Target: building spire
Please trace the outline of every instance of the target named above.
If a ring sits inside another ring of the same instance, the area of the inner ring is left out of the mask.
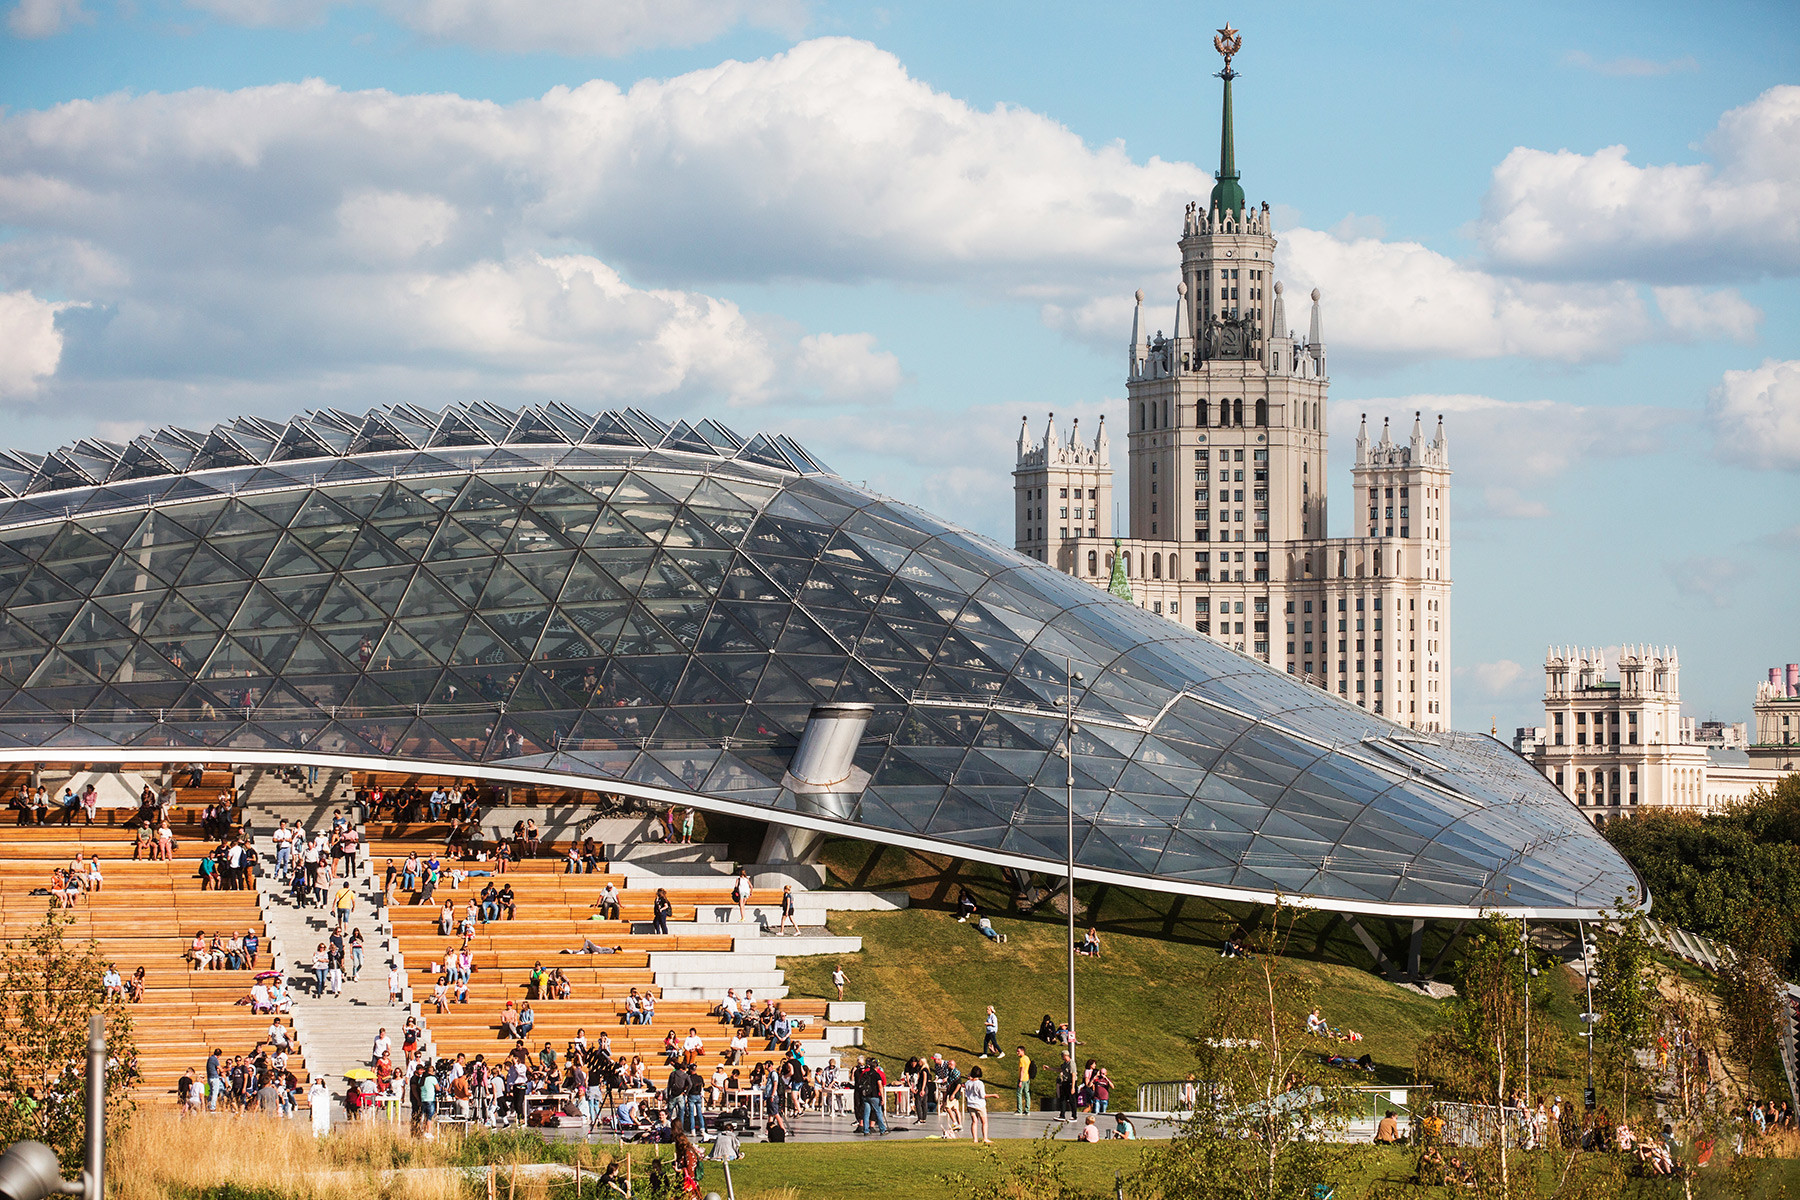
[[[1235,161],[1233,117],[1232,82],[1237,76],[1230,63],[1241,47],[1241,35],[1228,24],[1218,31],[1213,46],[1224,58],[1224,67],[1217,75],[1223,82],[1220,166],[1210,201],[1211,210],[1222,215],[1231,214],[1239,221],[1246,203]]]

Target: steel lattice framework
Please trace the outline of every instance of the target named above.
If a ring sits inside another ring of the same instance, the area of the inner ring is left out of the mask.
[[[562,406],[514,411],[477,404],[436,413],[403,405],[366,414],[314,413],[282,425],[246,418],[204,433],[168,429],[121,445],[86,441],[46,456],[0,455],[0,760],[320,762],[570,785],[681,802],[1017,866],[1060,870],[1066,811],[1058,697],[1070,667],[1080,672],[1075,801],[1080,875],[1172,891],[1251,900],[1281,896],[1343,911],[1456,917],[1487,909],[1584,916],[1640,892],[1637,877],[1555,789],[1508,749],[1484,737],[1415,734],[938,518],[844,482],[784,436],[741,437],[714,421],[670,426],[635,410],[590,416]],[[877,712],[856,759],[867,778],[835,816],[806,807],[780,783],[811,706],[827,700],[871,702]]]

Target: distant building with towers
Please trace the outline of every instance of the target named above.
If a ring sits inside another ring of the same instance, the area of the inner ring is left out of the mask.
[[[1319,291],[1314,289],[1304,338],[1289,329],[1268,204],[1248,207],[1235,163],[1232,105],[1234,31],[1221,31],[1225,56],[1220,169],[1207,206],[1189,203],[1178,244],[1183,258],[1170,332],[1148,333],[1142,290],[1137,292],[1127,362],[1128,459],[1125,528],[1115,530],[1110,440],[1103,419],[1089,440],[1073,425],[1065,438],[1050,417],[1039,439],[1022,423],[1015,469],[1015,546],[1022,552],[1116,592],[1115,558],[1134,602],[1406,726],[1443,730],[1451,723],[1449,461],[1442,418],[1428,435],[1418,413],[1406,441],[1396,442],[1385,422],[1376,440],[1360,428],[1353,471],[1355,536],[1327,538],[1327,357]]]
[[[1698,723],[1681,715],[1678,653],[1671,647],[1625,646],[1615,654],[1616,675],[1609,674],[1605,650],[1553,647],[1546,653],[1545,725],[1518,733],[1513,746],[1527,757],[1597,825],[1652,807],[1700,813],[1714,812],[1746,799],[1793,770],[1799,746],[1761,761],[1743,747],[1744,726],[1716,722]],[[1789,698],[1775,695],[1775,671],[1770,682],[1759,685],[1756,703],[1760,737],[1765,714],[1780,716],[1769,704]],[[1799,693],[1790,702],[1800,715]]]

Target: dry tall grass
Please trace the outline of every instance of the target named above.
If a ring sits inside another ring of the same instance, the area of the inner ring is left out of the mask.
[[[168,1109],[140,1110],[122,1135],[112,1139],[108,1149],[109,1200],[189,1200],[209,1194],[235,1196],[237,1200],[288,1198],[295,1200],[548,1200],[575,1194],[565,1168],[580,1163],[591,1184],[618,1148],[563,1142],[552,1148],[536,1138],[468,1143],[452,1132],[430,1142],[410,1136],[404,1128],[377,1121],[339,1124],[330,1138],[315,1141],[308,1122],[227,1113],[179,1117]],[[796,1189],[779,1185],[739,1194],[740,1200],[800,1200]],[[633,1172],[640,1186],[649,1152],[636,1152]],[[531,1169],[554,1157],[560,1167]]]
[[[329,1140],[314,1140],[308,1123],[247,1115],[199,1115],[183,1118],[162,1110],[140,1112],[108,1151],[109,1182],[114,1200],[160,1200],[223,1188],[310,1200],[466,1200],[472,1190],[460,1171],[406,1169],[450,1166],[456,1149],[454,1143],[422,1142],[379,1122],[341,1126]]]

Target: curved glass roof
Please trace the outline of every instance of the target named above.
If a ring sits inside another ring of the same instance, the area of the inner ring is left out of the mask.
[[[1637,890],[1637,877],[1560,794],[1512,752],[1485,737],[1416,734],[992,542],[831,475],[789,438],[743,438],[714,423],[668,426],[642,415],[477,407],[435,414],[409,409],[266,424],[252,449],[242,421],[200,436],[194,458],[158,471],[124,465],[145,438],[83,464],[87,480],[42,487],[48,467],[81,447],[44,457],[0,509],[0,759],[338,759],[636,791],[1014,865],[1060,871],[1065,851],[1068,788],[1058,707],[1070,668],[1080,673],[1073,798],[1080,874],[1227,898],[1305,897],[1325,907],[1425,915],[1487,907],[1589,913]],[[876,712],[855,760],[867,782],[826,813],[781,785],[811,706],[830,700],[871,702]],[[220,461],[227,440],[252,461]]]

